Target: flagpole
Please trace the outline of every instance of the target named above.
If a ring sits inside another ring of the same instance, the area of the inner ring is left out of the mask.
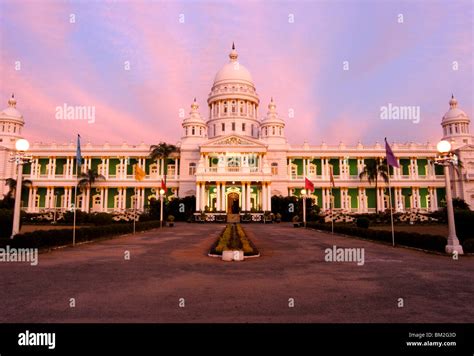
[[[392,240],[392,246],[395,247],[394,225],[393,217],[392,200],[392,196],[390,182],[390,168],[389,170],[388,179],[389,197],[389,205],[391,218],[391,222]]]
[[[77,183],[78,166],[76,161],[75,176],[75,181],[74,198],[73,217],[73,246],[75,246],[76,232],[76,219],[77,199],[77,189],[78,181]]]
[[[136,230],[136,211],[137,193],[137,189],[135,186],[134,193],[134,209],[133,226],[133,233],[135,236]]]
[[[331,185],[330,192],[330,202],[331,220],[331,232],[333,235],[334,231],[334,227],[333,212],[333,189]]]

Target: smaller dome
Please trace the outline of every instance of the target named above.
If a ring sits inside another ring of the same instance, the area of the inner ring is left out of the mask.
[[[189,114],[189,117],[184,119],[183,121],[183,125],[196,124],[206,125],[206,123],[204,119],[203,120],[198,110],[199,106],[196,101],[195,97],[194,100],[192,104],[191,105],[191,110]]]
[[[276,105],[272,97],[270,102],[268,106],[269,111],[268,111],[266,116],[262,121],[262,125],[265,124],[273,123],[285,125],[285,121],[281,119],[276,111]]]
[[[445,114],[443,117],[442,122],[443,123],[451,121],[460,120],[466,120],[470,121],[466,113],[462,110],[457,107],[458,103],[458,101],[454,98],[453,94],[449,102],[450,106],[450,108]]]
[[[0,112],[0,118],[13,119],[20,120],[18,121],[23,121],[23,116],[20,111],[16,109],[16,99],[14,98],[14,94],[12,94],[12,96],[8,101],[8,107]]]

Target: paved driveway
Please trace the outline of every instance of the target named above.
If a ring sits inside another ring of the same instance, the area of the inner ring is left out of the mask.
[[[223,225],[180,223],[174,228],[168,228],[60,250],[39,255],[39,266],[16,263],[0,263],[0,298],[2,305],[0,322],[472,322],[474,318],[472,305],[474,265],[474,257],[461,257],[457,262],[446,256],[400,248],[303,229],[294,229],[290,224],[259,225],[244,225],[263,255],[259,258],[229,263],[205,255]],[[325,262],[325,249],[334,246],[345,248],[364,248],[365,263],[359,267],[355,262]],[[130,260],[124,260],[124,251],[130,251]],[[75,308],[70,307],[70,297],[75,299]]]

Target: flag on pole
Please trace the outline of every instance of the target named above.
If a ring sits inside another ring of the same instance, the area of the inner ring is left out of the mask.
[[[390,146],[387,141],[387,138],[385,138],[386,159],[388,165],[394,167],[399,168],[399,164]]]
[[[166,194],[166,184],[164,180],[162,178],[161,183],[161,190],[162,188],[165,192]]]
[[[82,163],[82,159],[80,143],[80,136],[78,133],[77,138],[77,143],[76,156],[77,172],[80,172]]]
[[[311,192],[314,191],[314,185],[309,179],[305,177],[305,188],[308,192],[311,191]]]
[[[137,164],[134,164],[134,168],[135,180],[140,181],[142,181],[146,175],[145,171]]]
[[[332,187],[335,187],[335,184],[333,172],[333,166],[331,165],[329,165],[330,180]]]

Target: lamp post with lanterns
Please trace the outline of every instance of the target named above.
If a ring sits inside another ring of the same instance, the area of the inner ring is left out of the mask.
[[[460,255],[463,254],[463,249],[459,242],[458,238],[456,234],[454,214],[452,199],[450,175],[450,166],[457,163],[457,157],[451,150],[451,144],[449,141],[443,140],[437,144],[437,149],[440,155],[435,158],[435,164],[442,165],[444,168],[446,191],[446,201],[448,220],[448,240],[445,249],[446,253],[451,254],[456,254]]]
[[[20,221],[21,199],[22,185],[23,165],[29,162],[31,158],[26,153],[29,148],[29,142],[25,139],[18,139],[15,144],[16,152],[12,155],[11,162],[15,162],[17,166],[17,175],[15,196],[14,211],[12,232],[11,239],[20,232]]]
[[[159,193],[160,197],[160,228],[164,227],[163,226],[163,199],[165,192],[165,190],[164,189],[160,189]]]
[[[302,189],[301,191],[301,195],[303,200],[303,226],[306,227],[306,203],[307,193],[306,189]]]

